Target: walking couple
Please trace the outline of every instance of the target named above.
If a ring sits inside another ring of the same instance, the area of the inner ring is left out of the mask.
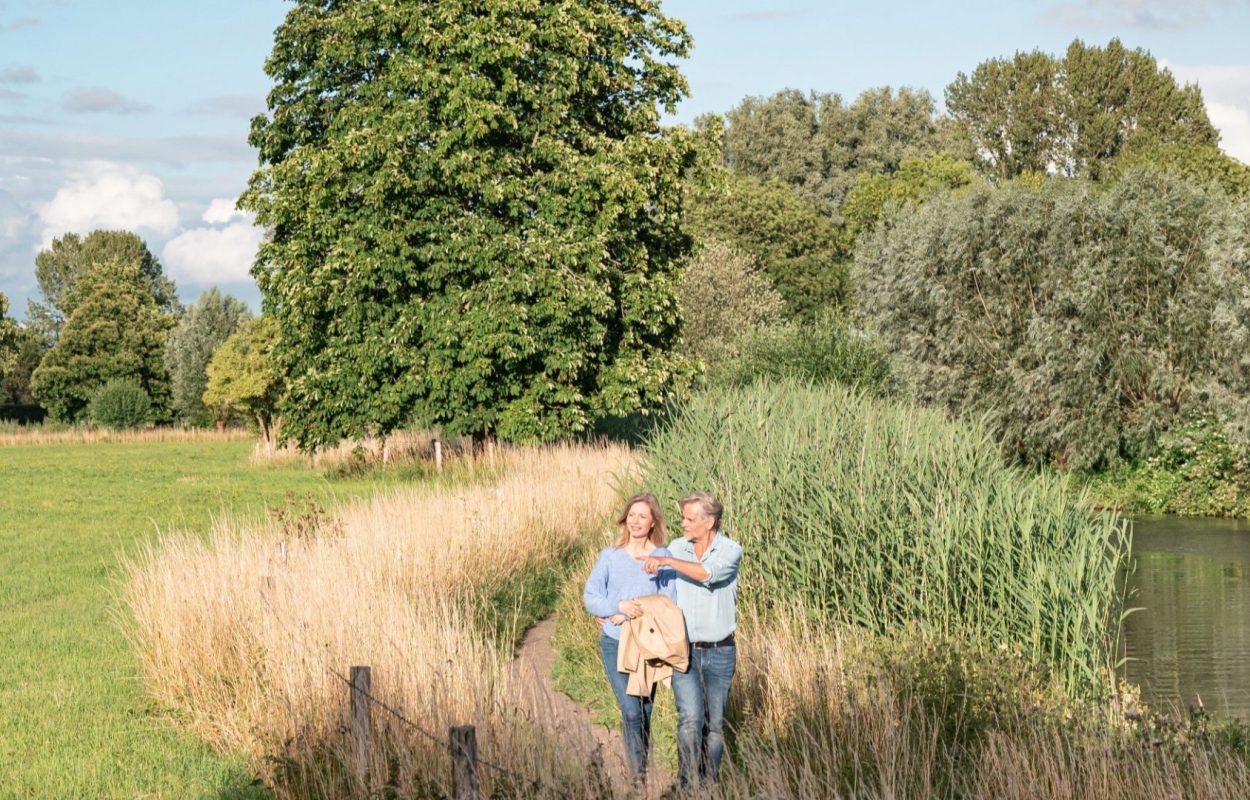
[[[666,545],[668,536],[659,503],[651,493],[629,497],[618,520],[620,535],[615,544],[602,550],[584,588],[584,607],[601,621],[600,651],[606,673],[620,707],[627,760],[635,779],[644,779],[650,744],[650,721],[656,681],[670,672],[678,719],[678,753],[682,786],[717,779],[724,748],[724,711],[737,660],[735,644],[737,577],[742,548],[721,532],[722,504],[708,492],[695,492],[680,501],[683,536]],[[672,614],[679,617],[673,636]]]

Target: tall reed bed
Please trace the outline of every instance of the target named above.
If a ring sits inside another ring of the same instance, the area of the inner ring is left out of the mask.
[[[604,525],[617,500],[616,484],[633,470],[632,454],[621,447],[564,447],[500,453],[501,477],[489,485],[414,487],[345,508],[315,525],[241,524],[225,520],[206,538],[173,534],[129,564],[125,601],[132,614],[127,626],[140,660],[147,689],[157,701],[177,711],[202,738],[229,751],[244,752],[280,798],[371,796],[446,796],[451,792],[448,748],[376,708],[371,786],[353,769],[345,730],[348,692],[338,677],[358,663],[373,667],[373,694],[428,732],[445,737],[450,724],[475,724],[482,757],[524,779],[483,768],[486,790],[502,797],[603,795],[602,774],[587,768],[585,754],[564,743],[592,740],[586,731],[561,730],[530,688],[533,676],[516,675],[508,668],[517,629],[526,616],[546,612],[530,602],[581,548],[585,534]]]
[[[1117,572],[1127,558],[1129,539],[1124,523],[1113,515],[1092,516],[1081,510],[1081,499],[1061,479],[1007,468],[984,426],[950,422],[938,413],[829,386],[812,386],[788,380],[699,396],[653,437],[647,449],[646,483],[668,506],[696,486],[716,492],[725,502],[727,533],[745,546],[741,602],[761,610],[797,604],[811,620],[844,622],[876,633],[911,624],[930,634],[962,637],[989,644],[1021,645],[1033,661],[1052,670],[1070,692],[1105,690],[1119,619]]]

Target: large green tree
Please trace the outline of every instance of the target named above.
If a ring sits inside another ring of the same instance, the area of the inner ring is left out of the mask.
[[[946,89],[946,108],[972,142],[982,171],[1001,181],[1025,174],[1049,172],[1098,179],[1117,156],[1140,148],[1177,143],[1214,146],[1219,136],[1207,117],[1197,85],[1182,85],[1144,49],[1126,49],[1118,39],[1112,39],[1106,47],[1088,46],[1076,39],[1061,58],[1037,51],[984,61],[969,75],[962,73]]]
[[[170,333],[164,357],[171,381],[173,409],[176,416],[185,422],[193,424],[207,424],[213,421],[202,400],[207,381],[206,368],[215,351],[232,334],[237,330],[241,322],[251,317],[251,312],[243,301],[221,293],[216,287],[201,294],[197,301],[186,309],[175,328]]]
[[[513,440],[544,440],[587,428],[598,415],[621,415],[659,407],[689,371],[671,349],[678,335],[675,267],[690,249],[680,217],[681,177],[693,154],[686,134],[661,129],[658,118],[686,93],[685,80],[670,61],[685,54],[690,42],[681,22],[664,17],[656,0],[449,0],[433,4],[298,1],[277,30],[265,71],[274,79],[268,115],[255,118],[250,139],[262,161],[241,201],[272,233],[253,268],[267,309],[281,329],[274,360],[290,382],[284,405],[285,429],[306,448],[369,432],[386,432],[416,417],[439,424],[450,432],[499,435]]]
[[[43,302],[28,301],[28,317],[32,326],[51,344],[56,340],[62,326],[73,310],[73,299],[77,296],[74,290],[79,279],[98,265],[113,262],[133,264],[148,283],[150,291],[159,309],[166,313],[178,313],[181,309],[173,281],[164,274],[161,266],[142,238],[132,232],[119,230],[96,230],[84,237],[70,232],[54,240],[36,255],[35,274]]]
[[[974,146],[979,165],[987,175],[1006,180],[1029,172],[1044,173],[1059,157],[1057,151],[1060,123],[1056,116],[1060,66],[1054,57],[1039,51],[1026,53],[1017,52],[1011,59],[997,58],[980,63],[970,76],[961,72],[946,90],[946,105],[949,113],[962,126]]]
[[[54,346],[47,353],[31,378],[34,395],[56,420],[75,421],[81,418],[93,394],[111,379],[127,378],[136,380],[151,397],[157,421],[167,419],[170,405],[169,381],[163,358],[167,335],[174,322],[174,315],[161,311],[152,293],[151,281],[134,261],[109,260],[76,277],[73,288],[63,297],[66,306],[72,309]]]
[[[1107,165],[1120,154],[1147,147],[1171,144],[1215,147],[1220,137],[1207,115],[1200,90],[1196,84],[1178,85],[1170,71],[1159,66],[1153,56],[1141,48],[1130,50],[1113,38],[1105,47],[1089,46],[1077,39],[1070,45],[1063,60],[1063,91],[1059,96],[1057,116],[1066,123],[1067,140],[1062,152],[1067,173],[1099,179]]]

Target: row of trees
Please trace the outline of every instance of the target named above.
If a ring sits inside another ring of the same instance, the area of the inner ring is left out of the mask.
[[[0,404],[40,404],[55,421],[134,421],[140,418],[194,425],[213,424],[241,411],[257,412],[256,383],[272,383],[270,369],[239,361],[239,354],[268,347],[255,339],[273,336],[272,324],[250,324],[251,314],[244,302],[211,289],[185,310],[179,304],[174,286],[141,238],[130,232],[97,230],[84,237],[71,233],[55,240],[36,257],[36,275],[42,299],[30,303],[27,324],[18,326],[4,316],[8,302],[0,295],[0,385],[5,390]],[[210,365],[215,356],[223,363],[210,393]],[[262,430],[270,431],[272,415],[264,409],[259,417]],[[260,396],[273,391],[262,386]]]
[[[879,306],[887,286],[878,235],[941,196],[997,196],[1012,181],[1044,193],[1057,175],[1106,192],[1148,163],[1236,193],[1250,187],[1250,170],[1219,152],[1196,87],[1182,87],[1144,51],[1074,42],[1062,59],[1037,53],[987,61],[947,87],[947,117],[924,91],[873,89],[847,104],[838,95],[785,91],[768,98],[749,98],[722,117],[700,119],[695,131],[661,128],[658,116],[685,95],[685,83],[673,63],[690,45],[683,27],[647,2],[468,3],[452,0],[430,9],[342,6],[299,0],[278,30],[266,69],[275,82],[269,113],[254,120],[251,139],[262,161],[241,201],[270,232],[254,268],[272,326],[272,370],[288,381],[281,400],[291,435],[307,448],[420,422],[452,432],[540,441],[587,429],[599,418],[651,412],[689,387],[701,362],[715,371],[765,352],[830,364],[811,347],[822,341],[863,366],[853,371],[883,386],[881,351],[844,316],[862,307],[894,352],[906,349]],[[208,379],[206,338],[179,336],[164,279],[149,253],[112,258],[94,279],[63,266],[85,251],[117,251],[101,242],[62,241],[39,267],[49,286],[31,324],[55,342],[31,383],[59,417],[82,413],[88,387],[128,370],[170,414],[199,414]],[[82,333],[105,306],[145,324],[144,331],[100,328],[132,362],[101,362]],[[962,255],[1004,265],[992,230]],[[186,313],[181,324],[229,328],[230,310]]]

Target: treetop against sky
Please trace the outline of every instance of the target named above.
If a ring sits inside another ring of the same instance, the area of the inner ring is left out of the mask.
[[[273,32],[293,4],[279,0],[224,0],[209,4],[71,0],[0,0],[0,291],[10,297],[10,314],[24,318],[27,298],[35,296],[34,257],[38,248],[66,232],[86,233],[95,228],[122,228],[141,234],[189,302],[207,286],[218,285],[256,305],[258,293],[248,272],[262,234],[234,205],[257,161],[246,139],[251,117],[263,111],[270,84],[261,67],[273,44]],[[941,103],[945,86],[986,59],[1037,49],[1061,55],[1075,37],[1096,45],[1118,36],[1128,48],[1145,47],[1183,82],[1198,82],[1225,152],[1250,163],[1250,56],[1243,44],[1250,36],[1250,3],[1224,0],[1073,0],[1018,0],[936,4],[918,0],[890,3],[801,3],[796,0],[667,0],[663,13],[686,21],[695,48],[681,66],[692,90],[671,121],[688,123],[701,113],[726,111],[749,95],[769,95],[783,88],[838,92],[849,100],[867,88],[887,85],[925,88]]]

